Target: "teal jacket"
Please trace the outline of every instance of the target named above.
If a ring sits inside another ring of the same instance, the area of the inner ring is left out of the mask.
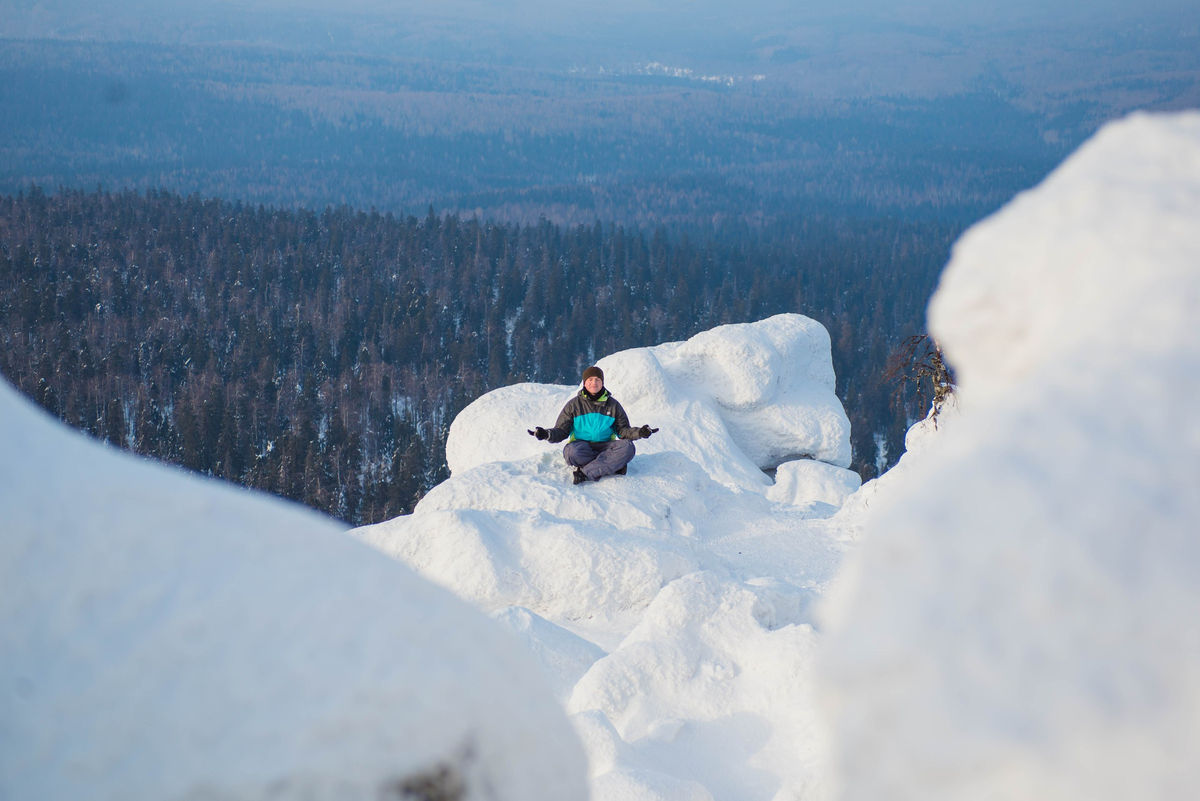
[[[627,415],[620,403],[604,389],[595,401],[587,395],[586,391],[581,389],[563,408],[553,428],[549,430],[549,441],[558,442],[569,437],[570,441],[583,440],[591,442],[609,441],[619,438],[632,440],[640,438],[639,430],[630,426]]]

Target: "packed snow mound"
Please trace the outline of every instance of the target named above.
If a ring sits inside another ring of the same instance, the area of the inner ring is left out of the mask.
[[[637,455],[625,476],[615,476],[575,487],[558,446],[543,446],[547,453],[521,462],[492,462],[455,475],[426,495],[410,515],[353,531],[357,536],[488,611],[519,605],[561,624],[587,626],[586,621],[620,621],[642,612],[669,582],[703,569],[728,574],[742,565],[758,564],[763,576],[773,572],[752,553],[730,553],[748,526],[765,538],[784,536],[788,541],[779,558],[802,554],[813,561],[794,568],[822,583],[831,575],[830,550],[841,550],[839,537],[831,545],[827,528],[818,524],[838,510],[836,506],[817,501],[788,505],[773,502],[759,493],[732,490],[714,481],[704,469],[676,453]]]
[[[775,511],[802,521],[831,516],[859,483],[858,475],[831,462],[804,458],[784,462],[775,473],[784,479],[774,485],[762,468],[776,462],[766,454],[819,455],[837,461],[848,460],[848,422],[834,393],[828,336],[818,323],[793,313],[750,324],[721,326],[684,342],[627,350],[600,360],[609,388],[625,407],[633,425],[650,424],[660,432],[635,444],[638,454],[629,467],[629,481],[616,476],[584,487],[573,487],[559,446],[536,440],[527,433],[535,425],[551,426],[578,387],[523,383],[489,392],[465,408],[451,424],[446,448],[453,477],[430,491],[411,514],[355,533],[487,610],[517,605],[559,622],[598,616],[616,617],[645,608],[668,582],[714,565],[705,559],[708,544],[758,517],[767,531],[780,528]],[[769,443],[775,433],[783,444]]]
[[[861,487],[861,477],[856,473],[811,460],[797,460],[781,464],[776,472],[775,485],[767,490],[768,497],[779,502],[797,505],[807,502],[827,503],[835,509],[842,506],[846,499]]]
[[[566,708],[585,721],[580,728],[591,753],[603,755],[593,767],[601,798],[659,798],[657,794],[624,794],[639,776],[657,775],[651,786],[662,786],[669,775],[686,775],[692,783],[683,795],[678,787],[667,798],[729,799],[818,798],[823,788],[826,758],[810,673],[802,668],[812,662],[818,638],[811,626],[790,625],[779,617],[781,599],[764,590],[764,583],[740,585],[701,571],[666,586],[614,653],[601,660],[578,682]],[[620,764],[603,757],[622,742],[636,743],[645,755],[644,764]],[[600,712],[605,725],[598,730],[588,717]],[[788,765],[785,782],[781,785],[781,765]]]
[[[875,494],[860,545],[828,600],[829,637],[821,668],[835,732],[843,799],[1181,799],[1194,797],[1200,778],[1200,485],[1200,328],[1200,113],[1162,116],[1136,115],[1106,127],[1041,184],[962,237],[930,308],[931,324],[959,378],[959,413],[896,475],[887,475]]]
[[[798,314],[783,314],[754,323],[722,326],[699,334],[686,341],[624,351],[599,360],[609,390],[622,403],[635,427],[645,423],[662,430],[653,439],[638,443],[639,453],[676,452],[705,467],[715,480],[732,487],[765,489],[771,481],[762,473],[790,460],[813,459],[846,469],[851,461],[849,421],[836,395],[828,334],[819,323]],[[500,459],[519,460],[545,453],[545,446],[525,434],[534,426],[552,427],[563,405],[579,390],[578,386],[523,384],[491,391],[466,407],[451,424],[447,444],[447,462],[453,474]]]
[[[625,351],[599,360],[609,386],[635,424],[662,429],[649,440],[639,440],[627,474],[573,486],[561,446],[537,441],[525,432],[538,424],[549,428],[578,387],[523,384],[487,393],[453,421],[447,447],[453,475],[422,498],[410,515],[353,532],[512,626],[536,655],[586,746],[594,801],[818,799],[825,786],[825,752],[809,675],[816,648],[811,606],[833,576],[850,541],[829,521],[860,479],[848,469],[848,424],[834,393],[828,338],[818,324],[797,315],[784,315],[753,324],[720,327],[683,342]],[[778,466],[775,484],[763,470]]]
[[[451,477],[422,500],[412,515],[358,530],[354,533],[506,622],[525,639],[568,711],[587,749],[594,801],[745,798],[753,801],[820,796],[808,790],[824,786],[824,748],[809,677],[814,651],[812,603],[832,577],[848,543],[827,521],[831,507],[813,503],[792,507],[770,501],[758,492],[733,492],[679,454],[638,455],[625,475],[573,487],[557,446],[525,462],[491,463]]]
[[[448,798],[558,801],[586,797],[586,765],[578,742],[533,660],[510,632],[405,568],[352,540],[330,521],[296,507],[131,457],[66,430],[0,381],[0,688],[0,797],[35,799],[367,799],[408,797],[415,786],[440,786]]]

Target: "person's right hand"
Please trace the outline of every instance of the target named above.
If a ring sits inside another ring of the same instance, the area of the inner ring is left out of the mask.
[[[542,427],[535,427],[535,429],[527,431],[530,435],[535,437],[539,440],[546,440],[549,436],[548,430]]]

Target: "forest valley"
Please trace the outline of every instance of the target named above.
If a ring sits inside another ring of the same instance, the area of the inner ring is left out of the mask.
[[[487,390],[522,381],[575,384],[583,367],[608,353],[682,339],[717,325],[797,311],[821,322],[831,335],[838,394],[852,422],[853,469],[869,480],[901,454],[904,430],[928,408],[931,387],[887,378],[889,357],[924,330],[924,306],[961,226],[933,220],[805,216],[744,236],[671,234],[612,225],[497,224],[457,215],[402,216],[331,207],[322,212],[272,208],[170,193],[61,190],[50,195],[35,187],[0,200],[0,371],[23,392],[60,419],[116,446],[297,501],[358,526],[409,512],[422,494],[448,474],[443,450],[449,424],[463,407]],[[608,382],[620,395],[620,376]]]

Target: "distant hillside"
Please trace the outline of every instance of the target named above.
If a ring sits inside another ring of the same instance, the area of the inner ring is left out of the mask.
[[[1032,111],[1018,94],[993,81],[935,92],[867,98],[799,88],[787,75],[805,65],[782,63],[764,77],[753,64],[714,73],[679,62],[650,60],[546,68],[238,47],[0,41],[0,108],[7,123],[0,131],[0,191],[15,193],[35,183],[46,187],[162,189],[280,206],[318,208],[343,204],[421,216],[427,208],[526,224],[544,217],[563,224],[617,222],[642,226],[707,227],[717,220],[755,227],[812,210],[860,216],[940,217],[968,224],[1040,178],[1097,122],[1097,108],[1073,103]],[[790,47],[783,39],[771,59],[784,58]]]
[[[917,14],[822,15],[753,3],[736,23],[719,26],[717,10],[604,8],[593,26],[576,29],[545,8],[527,18],[489,6],[454,16],[445,4],[404,14],[360,2],[335,17],[262,0],[233,8],[216,3],[195,8],[43,3],[0,19],[0,191],[16,192],[34,183],[47,187],[159,189],[274,205],[314,208],[340,204],[420,215],[428,208],[507,221],[695,226],[726,219],[756,227],[799,210],[974,221],[1038,180],[1101,123],[1131,110],[1200,107],[1200,9],[1167,17],[1148,13],[1117,21],[1108,8],[1085,20],[1001,12],[985,26]]]

